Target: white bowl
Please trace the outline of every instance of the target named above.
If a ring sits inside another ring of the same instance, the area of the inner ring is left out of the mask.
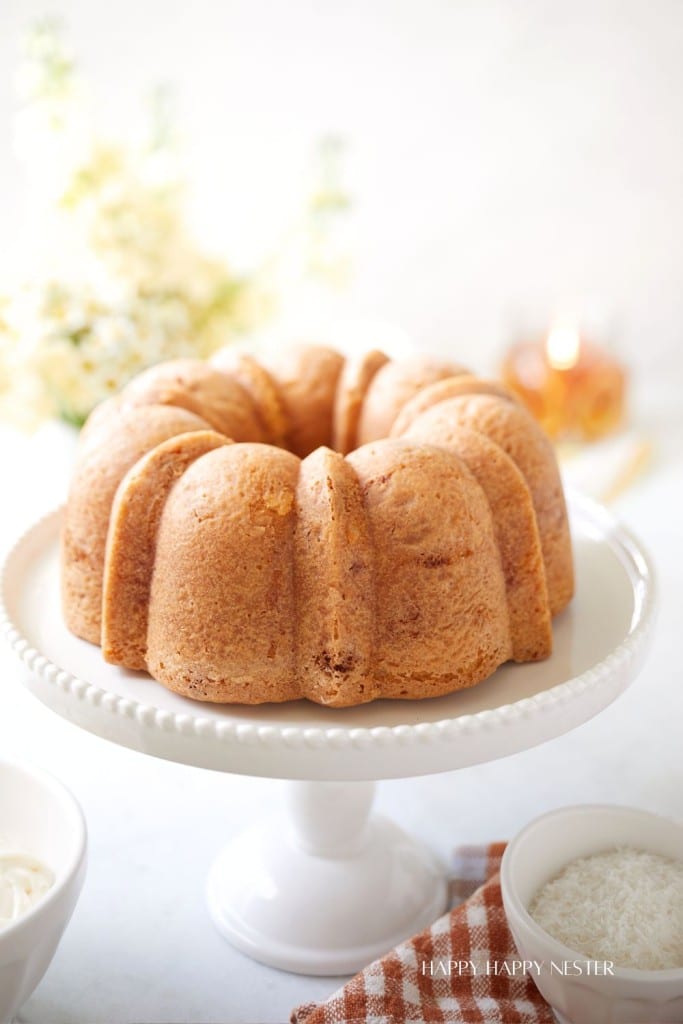
[[[521,958],[540,962],[541,968],[532,972],[534,981],[562,1024],[681,1024],[683,1020],[683,968],[658,971],[613,967],[613,975],[586,974],[586,965],[597,963],[552,937],[530,917],[528,908],[539,888],[554,877],[572,860],[620,846],[628,846],[675,859],[683,857],[683,824],[644,811],[618,806],[585,805],[562,808],[543,815],[526,826],[506,848],[501,867],[501,886],[507,919]],[[559,974],[552,964],[568,963],[581,962],[582,975]]]
[[[80,807],[64,786],[47,773],[23,764],[0,760],[0,838],[39,859],[55,874],[54,884],[42,900],[10,926],[0,930],[0,1022],[9,1022],[33,991],[49,966],[78,899],[86,871],[86,826]]]

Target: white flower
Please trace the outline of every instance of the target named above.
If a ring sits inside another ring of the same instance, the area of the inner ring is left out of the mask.
[[[0,305],[0,411],[15,413],[20,396],[27,415],[58,414],[79,423],[98,402],[119,390],[134,374],[153,363],[180,356],[205,356],[225,342],[259,312],[253,297],[248,300],[249,282],[236,279],[223,264],[206,256],[188,233],[182,213],[183,192],[175,154],[169,146],[168,102],[158,103],[153,142],[137,149],[99,138],[94,131],[87,95],[54,25],[43,22],[28,41],[29,60],[20,77],[25,104],[17,119],[16,148],[29,170],[29,186],[40,213],[40,238],[36,239],[36,262],[47,269]],[[47,252],[39,252],[39,241],[47,241]]]

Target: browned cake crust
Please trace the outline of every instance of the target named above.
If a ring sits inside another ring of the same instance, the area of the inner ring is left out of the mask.
[[[484,492],[490,508],[505,585],[513,658],[519,662],[544,659],[552,652],[552,631],[544,562],[537,521],[529,488],[520,470],[504,451],[483,434],[466,427],[455,426],[448,422],[436,423],[425,417],[407,432],[407,438],[417,440],[429,438],[432,442],[454,450],[467,466]]]
[[[390,436],[402,436],[417,418],[424,412],[450,398],[474,394],[490,394],[512,401],[517,401],[512,393],[500,383],[481,379],[467,373],[462,373],[457,376],[445,378],[423,388],[412,398],[403,405],[391,428]]]
[[[155,562],[157,536],[166,501],[173,486],[195,460],[217,448],[231,443],[226,437],[213,431],[198,431],[176,436],[158,445],[134,464],[119,485],[112,509],[106,549],[102,601],[102,647],[105,660],[132,669],[147,669],[148,618],[152,578]]]
[[[393,361],[377,350],[348,362],[332,349],[301,345],[264,365],[251,357],[223,351],[209,363],[183,359],[148,370],[93,414],[83,431],[68,503],[62,545],[62,592],[66,625],[79,636],[102,645],[106,660],[130,669],[144,669],[170,689],[198,700],[249,703],[307,698],[331,706],[350,706],[381,697],[414,699],[444,694],[479,683],[506,660],[527,661],[548,657],[552,647],[551,617],[567,605],[573,593],[572,555],[564,497],[552,446],[531,417],[501,385],[477,379],[456,365],[424,360]]]
[[[273,357],[268,368],[277,383],[282,400],[288,424],[286,435],[286,447],[295,454],[303,457],[319,447],[330,443],[337,383],[344,364],[344,358],[338,353],[326,347],[299,345]]]
[[[499,400],[494,396],[476,394],[447,400],[428,411],[415,424],[422,422],[425,430],[438,429],[440,423],[452,430],[460,426],[472,428],[487,437],[512,459],[527,483],[534,507],[542,546],[551,616],[565,608],[573,593],[573,564],[565,499],[552,445],[530,414],[519,403]]]
[[[142,373],[129,384],[126,390],[126,400],[129,404],[146,405],[153,403],[183,408],[200,416],[217,431],[236,441],[266,441],[267,437],[262,421],[258,414],[251,394],[236,378],[228,376],[209,364],[194,360],[185,359],[163,363]]]
[[[402,408],[424,388],[438,381],[466,372],[456,364],[415,357],[400,361],[389,361],[374,375],[365,395],[359,418],[355,443],[359,445],[388,437],[395,421]]]
[[[106,544],[114,498],[123,477],[139,459],[162,442],[187,431],[208,429],[208,424],[197,416],[177,407],[149,405],[141,408],[126,407],[107,418],[108,430],[103,423],[85,439],[70,488],[62,537],[62,587],[63,607],[67,626],[80,637],[95,643],[100,643],[103,576]]]
[[[283,398],[274,379],[262,365],[248,355],[233,352],[230,348],[219,350],[210,361],[212,365],[239,383],[250,395],[257,415],[263,424],[265,437],[273,444],[286,448],[289,423],[283,402]]]
[[[321,703],[343,705],[357,704],[381,695],[373,676],[373,662],[376,608],[375,570],[370,522],[366,513],[361,485],[350,463],[339,454],[327,448],[319,448],[301,462],[297,489],[294,562],[297,605],[296,637],[297,669],[303,688]]]
[[[300,461],[295,455],[272,446],[247,443],[223,446],[194,461],[169,494],[157,536],[156,565],[165,567],[153,573],[148,614],[147,664],[151,674],[177,692],[197,699],[253,703],[288,700],[302,695],[296,673],[295,648],[296,609],[293,564],[296,491]]]
[[[486,496],[460,459],[442,448],[397,439],[363,446],[348,457],[361,482],[375,553],[374,578],[377,606],[374,636],[374,673],[382,696],[401,698],[437,696],[480,682],[512,655],[504,581]]]
[[[346,359],[335,394],[333,433],[332,440],[334,449],[344,456],[357,447],[358,425],[368,389],[377,373],[390,359],[380,350],[372,350],[357,357]]]

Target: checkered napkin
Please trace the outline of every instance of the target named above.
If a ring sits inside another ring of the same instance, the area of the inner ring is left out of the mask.
[[[292,1013],[291,1024],[402,1024],[406,1022],[446,1022],[454,1024],[554,1024],[554,1015],[527,974],[499,972],[500,966],[520,958],[506,922],[502,901],[499,870],[505,844],[499,843],[488,846],[462,847],[456,851],[451,891],[451,910],[423,932],[400,945],[355,976],[324,1004],[301,1006]]]

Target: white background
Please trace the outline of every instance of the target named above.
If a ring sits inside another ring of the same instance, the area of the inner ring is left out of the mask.
[[[175,83],[194,192],[194,220],[203,237],[241,263],[259,260],[290,222],[305,192],[305,175],[316,139],[331,131],[347,138],[350,148],[349,184],[355,197],[356,283],[350,303],[355,313],[398,321],[423,346],[494,355],[521,312],[534,314],[567,306],[608,323],[617,342],[638,365],[662,361],[679,347],[681,338],[683,241],[683,5],[677,0],[579,0],[573,4],[543,0],[330,0],[195,0],[191,3],[71,0],[1,0],[0,31],[0,221],[5,239],[22,234],[21,180],[6,143],[12,107],[11,80],[22,30],[37,14],[61,12],[95,92],[104,133],[129,134],[141,120],[144,97],[158,81]],[[14,247],[3,244],[2,263],[12,263]]]
[[[312,146],[321,133],[339,131],[351,141],[350,183],[355,193],[356,282],[347,303],[353,314],[386,318],[406,328],[418,344],[494,363],[520,309],[537,317],[568,303],[606,320],[615,347],[630,364],[638,401],[631,423],[656,445],[654,465],[617,504],[617,510],[643,538],[658,563],[662,609],[655,647],[643,676],[617,704],[569,736],[501,762],[431,778],[382,784],[378,804],[446,856],[456,842],[506,838],[541,811],[567,802],[618,801],[683,816],[682,685],[680,662],[680,612],[683,602],[681,354],[683,235],[683,3],[561,3],[309,2],[86,3],[60,3],[100,98],[102,122],[123,131],[139,117],[140,95],[159,78],[177,82],[191,174],[196,186],[192,216],[206,239],[244,263],[260,258],[301,200]],[[203,879],[214,854],[231,834],[278,804],[278,784],[219,775],[155,761],[103,743],[53,717],[16,685],[20,672],[9,657],[0,663],[0,750],[50,766],[82,800],[91,833],[90,871],[81,902],[52,968],[23,1013],[30,1024],[285,1021],[293,1005],[330,992],[336,982],[292,977],[256,966],[231,950],[214,932],[203,907]],[[0,527],[3,542],[63,494],[69,450],[54,430],[25,441],[4,430]],[[0,10],[0,217],[3,266],[12,266],[25,221],[21,182],[7,143],[12,105],[9,87],[21,27],[45,6],[29,0],[3,0]]]

